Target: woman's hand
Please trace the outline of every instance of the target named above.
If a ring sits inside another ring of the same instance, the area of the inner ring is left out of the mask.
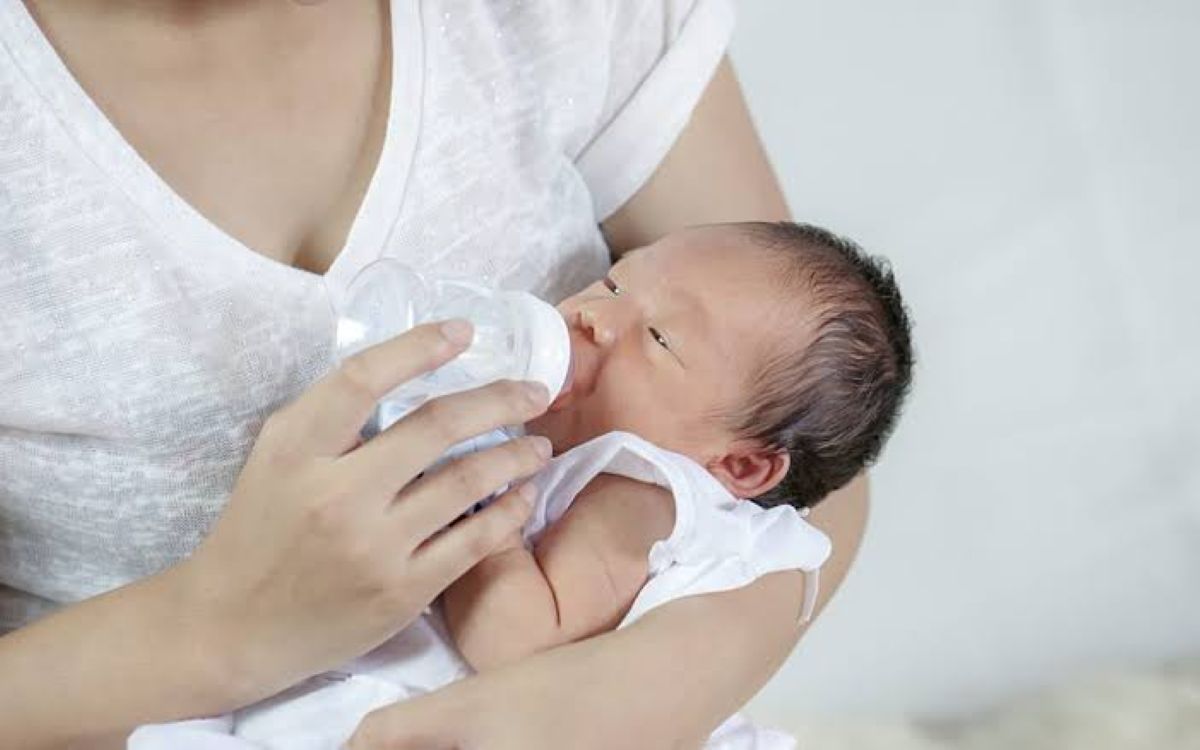
[[[521,423],[544,411],[549,397],[541,385],[505,382],[431,401],[366,444],[359,444],[358,432],[377,400],[403,382],[438,367],[462,351],[470,340],[469,325],[456,323],[424,326],[356,355],[266,422],[221,517],[194,555],[174,571],[193,611],[198,649],[231,675],[231,703],[249,702],[368,651],[413,619],[450,583],[487,554],[526,519],[531,503],[518,488],[453,528],[442,530],[473,503],[509,482],[539,470],[551,452],[544,438],[524,438],[463,458],[423,478],[419,474],[452,444],[502,425]]]
[[[538,439],[522,439],[465,457],[417,479],[421,472],[450,445],[498,426],[523,422],[545,409],[548,394],[516,383],[502,383],[432,401],[363,446],[357,435],[377,400],[400,383],[440,365],[462,351],[470,337],[469,326],[424,326],[358,354],[266,422],[220,519],[192,557],[170,569],[61,610],[0,638],[0,747],[58,747],[143,724],[224,712],[274,693],[308,675],[332,667],[379,644],[420,612],[441,590],[487,554],[525,519],[530,505],[515,491],[447,530],[443,528],[479,498],[543,466],[548,445]]]

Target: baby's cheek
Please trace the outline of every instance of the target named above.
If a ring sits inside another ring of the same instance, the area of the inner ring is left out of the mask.
[[[657,402],[641,392],[631,392],[618,399],[609,402],[603,419],[605,432],[620,430],[634,433],[654,442],[661,437],[663,422],[670,417],[665,405]]]

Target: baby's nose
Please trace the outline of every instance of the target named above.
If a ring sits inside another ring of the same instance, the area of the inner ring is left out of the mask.
[[[596,313],[592,310],[584,308],[579,311],[579,318],[580,326],[584,331],[588,333],[593,343],[603,346],[610,344],[613,338],[613,334],[610,328],[604,324]]]
[[[599,346],[609,346],[616,342],[622,331],[629,325],[630,315],[622,309],[622,305],[609,303],[596,305],[582,308],[579,313],[580,326],[588,333],[593,342]]]

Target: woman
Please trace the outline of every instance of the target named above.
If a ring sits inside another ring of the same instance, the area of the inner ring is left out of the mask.
[[[119,733],[134,724],[223,711],[257,699],[383,641],[523,518],[515,496],[431,541],[429,534],[479,494],[537,469],[543,459],[520,441],[458,463],[452,471],[412,481],[441,450],[462,436],[525,419],[545,406],[545,396],[506,383],[445,399],[363,447],[353,437],[373,398],[461,350],[461,332],[425,328],[380,347],[326,377],[332,307],[357,268],[384,252],[429,269],[559,297],[597,275],[608,258],[689,223],[786,217],[787,211],[723,53],[732,18],[723,2],[511,3],[350,0],[328,3],[0,0],[0,308],[10,352],[0,373],[6,396],[0,419],[0,626],[13,632],[0,639],[0,746],[55,746]],[[803,589],[799,574],[778,574],[742,590],[670,604],[628,629],[551,652],[370,716],[354,740],[361,747],[454,746],[521,748],[693,746],[764,683],[791,649]],[[866,514],[862,479],[813,514],[835,543],[824,596],[839,583],[857,547]],[[710,653],[705,672],[688,655]]]

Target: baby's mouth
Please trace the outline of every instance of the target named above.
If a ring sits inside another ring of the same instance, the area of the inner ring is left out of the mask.
[[[568,329],[570,341],[570,351],[567,372],[561,389],[548,408],[548,412],[559,412],[571,407],[579,398],[588,398],[595,387],[601,364],[599,352],[587,334],[571,323],[569,318]]]
[[[569,359],[567,372],[565,376],[563,385],[558,394],[548,407],[548,411],[554,412],[559,410],[564,407],[567,398],[573,390],[574,386],[575,372],[575,366],[574,355]]]

